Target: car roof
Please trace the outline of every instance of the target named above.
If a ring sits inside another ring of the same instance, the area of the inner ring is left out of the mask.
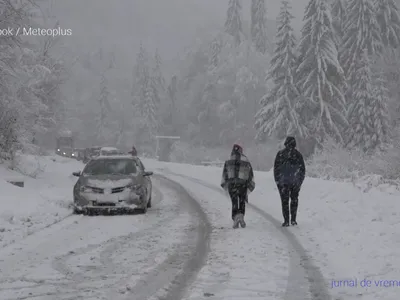
[[[103,147],[99,150],[104,151],[119,151],[119,149],[114,147]]]
[[[139,158],[135,156],[120,154],[118,155],[109,155],[99,156],[92,158],[92,160],[107,159],[111,159],[109,160],[116,159],[126,159],[139,160]]]

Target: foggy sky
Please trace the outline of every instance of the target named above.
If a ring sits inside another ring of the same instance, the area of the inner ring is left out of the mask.
[[[205,28],[221,26],[225,20],[228,0],[98,0],[48,0],[52,5],[52,14],[60,21],[62,28],[72,28],[73,36],[65,38],[65,43],[74,53],[94,51],[101,46],[107,49],[117,49],[118,55],[132,60],[138,46],[141,41],[152,50],[158,47],[164,59],[170,59],[177,56],[177,53],[182,52],[184,47],[191,43],[198,32]],[[294,27],[299,31],[303,12],[307,0],[292,1],[293,11],[296,17]],[[266,0],[268,18],[274,20],[279,12],[280,0]],[[249,19],[250,0],[244,0],[243,10],[245,18]]]

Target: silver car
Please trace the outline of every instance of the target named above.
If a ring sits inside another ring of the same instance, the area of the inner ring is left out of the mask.
[[[150,177],[154,173],[145,171],[144,165],[139,158],[131,156],[122,155],[120,156],[100,156],[91,159],[84,168],[82,172],[74,172],[73,175],[79,178],[73,189],[74,205],[74,213],[93,215],[110,214],[138,213],[136,212],[146,213],[147,209],[151,207],[152,183]]]

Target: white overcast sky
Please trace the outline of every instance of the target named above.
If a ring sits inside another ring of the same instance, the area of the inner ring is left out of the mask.
[[[50,0],[53,4],[53,14],[60,20],[62,27],[73,29],[73,43],[82,48],[91,48],[101,44],[107,47],[114,45],[120,49],[124,48],[129,49],[140,41],[144,41],[151,47],[159,47],[165,55],[174,55],[196,35],[196,31],[210,24],[223,24],[227,8],[228,0]],[[303,11],[307,0],[292,1],[294,15],[296,16],[295,25],[296,29],[300,28]],[[280,0],[267,0],[268,19],[275,19],[279,11]],[[250,0],[243,0],[245,18],[249,18],[249,10]]]

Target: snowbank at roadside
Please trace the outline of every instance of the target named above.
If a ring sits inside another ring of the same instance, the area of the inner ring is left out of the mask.
[[[294,232],[304,247],[311,255],[325,276],[332,295],[337,299],[382,299],[393,300],[398,299],[400,284],[400,257],[397,252],[400,247],[400,192],[390,186],[380,185],[376,187],[370,184],[334,182],[320,179],[306,178],[300,196],[298,218],[299,228],[287,228]],[[249,196],[249,202],[275,216],[278,221],[282,219],[279,196],[271,172],[256,172],[256,190]],[[222,168],[195,166],[146,160],[144,162],[149,170],[170,171],[202,180],[219,187]],[[360,282],[364,279],[370,280],[370,287],[362,287]],[[251,227],[252,220],[248,218],[248,223]],[[230,222],[227,215],[226,223]]]
[[[69,206],[72,201],[72,188],[77,178],[72,176],[72,172],[81,170],[83,165],[78,161],[58,156],[45,156],[41,157],[29,155],[22,155],[17,158],[18,163],[12,171],[5,165],[0,165],[0,247],[11,243],[64,218],[72,212]],[[7,181],[24,181],[24,187],[17,187]]]

